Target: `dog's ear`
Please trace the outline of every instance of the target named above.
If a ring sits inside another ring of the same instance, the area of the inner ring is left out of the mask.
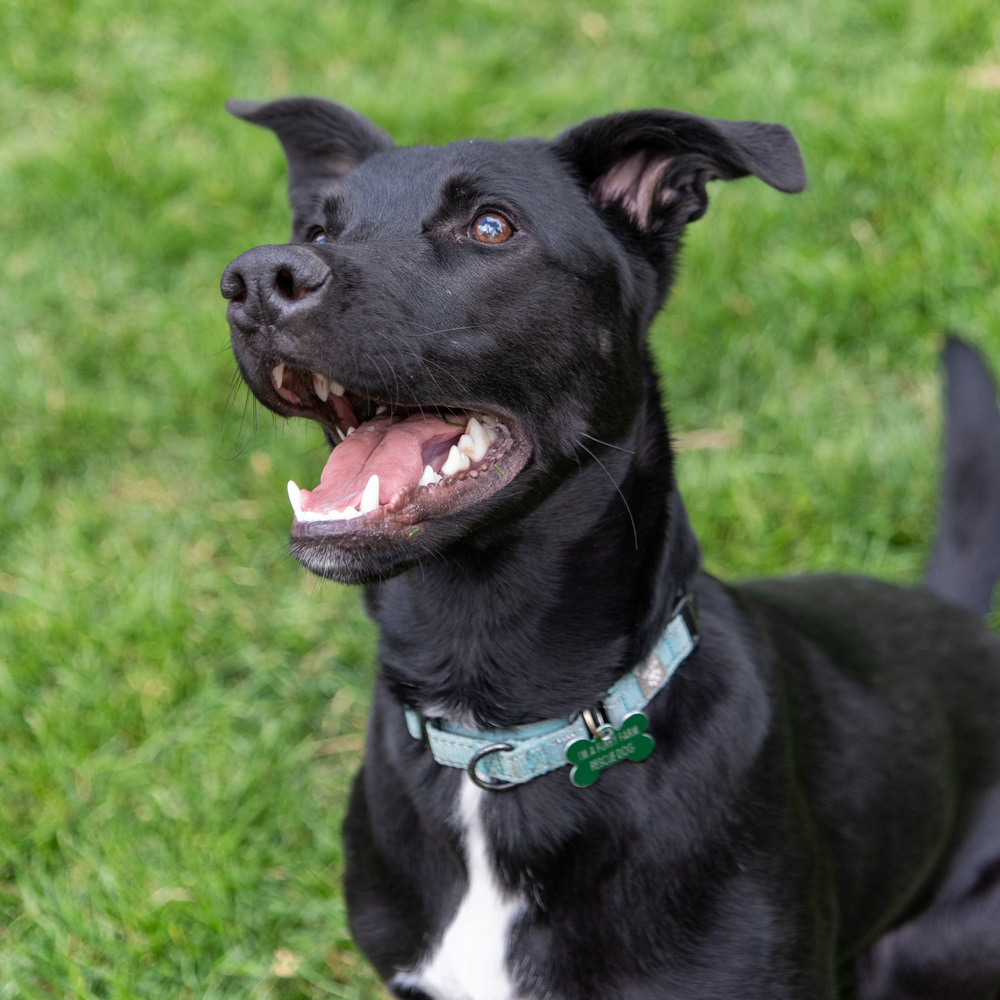
[[[373,154],[393,148],[394,143],[388,135],[363,116],[340,105],[320,98],[306,97],[291,97],[264,104],[250,101],[232,100],[226,101],[226,109],[235,116],[256,125],[268,128],[275,132],[285,152],[289,174],[289,195],[293,208],[301,205],[322,181],[342,176]]]
[[[563,133],[554,142],[555,150],[572,164],[594,204],[603,211],[617,212],[643,234],[678,235],[683,225],[702,216],[707,208],[706,182],[717,179],[728,180],[753,174],[780,191],[794,193],[805,189],[805,170],[797,143],[785,127],[773,124],[708,119],[669,110],[631,111],[590,120]]]

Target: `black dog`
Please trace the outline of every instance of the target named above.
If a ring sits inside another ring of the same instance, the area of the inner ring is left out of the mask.
[[[782,126],[709,120],[667,111],[632,112],[589,121],[551,141],[461,142],[442,148],[395,149],[389,137],[353,111],[304,97],[262,105],[234,101],[233,114],[276,131],[289,160],[293,242],[247,251],[222,276],[236,358],[252,392],[277,413],[319,420],[335,449],[314,492],[291,485],[293,554],[318,575],[366,586],[368,610],[381,629],[380,664],[364,761],[346,820],[346,893],[354,937],[398,997],[444,1000],[643,1000],[647,998],[834,998],[854,995],[856,967],[863,997],[995,999],[1000,993],[1000,647],[974,614],[923,590],[902,590],[861,578],[819,577],[726,586],[705,573],[675,482],[670,444],[644,334],[666,296],[683,227],[705,213],[707,181],[754,175],[781,191],[800,191],[806,180],[796,143]],[[1000,567],[1000,423],[989,378],[965,347],[949,347],[954,416],[943,529],[929,582],[939,593],[983,611]]]

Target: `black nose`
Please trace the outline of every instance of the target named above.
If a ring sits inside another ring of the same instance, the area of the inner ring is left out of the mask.
[[[311,249],[290,245],[268,245],[254,248],[232,261],[224,271],[220,286],[222,295],[230,301],[228,312],[231,320],[240,325],[280,324],[292,314],[310,310],[321,299],[323,289],[330,277],[330,268]]]

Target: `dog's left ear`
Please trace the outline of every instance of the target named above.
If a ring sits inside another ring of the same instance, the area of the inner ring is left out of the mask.
[[[237,100],[226,101],[226,109],[234,116],[251,123],[272,130],[280,141],[287,159],[289,175],[289,199],[296,210],[306,202],[320,183],[342,176],[375,153],[394,148],[391,137],[363,116],[343,106],[321,98],[307,97],[290,97],[266,103]]]
[[[797,142],[785,127],[774,124],[708,119],[669,110],[631,111],[590,120],[561,134],[553,143],[557,153],[571,163],[598,209],[624,214],[628,222],[643,234],[677,236],[684,224],[702,217],[708,205],[706,182],[717,179],[729,180],[753,174],[782,192],[795,193],[804,189],[807,180]]]

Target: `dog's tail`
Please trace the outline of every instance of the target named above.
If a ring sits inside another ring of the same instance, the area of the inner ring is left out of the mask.
[[[1000,577],[1000,409],[997,404],[996,385],[981,354],[955,336],[948,336],[942,355],[946,376],[946,414],[941,511],[938,533],[925,578],[926,588],[983,616],[989,611],[994,588]]]

